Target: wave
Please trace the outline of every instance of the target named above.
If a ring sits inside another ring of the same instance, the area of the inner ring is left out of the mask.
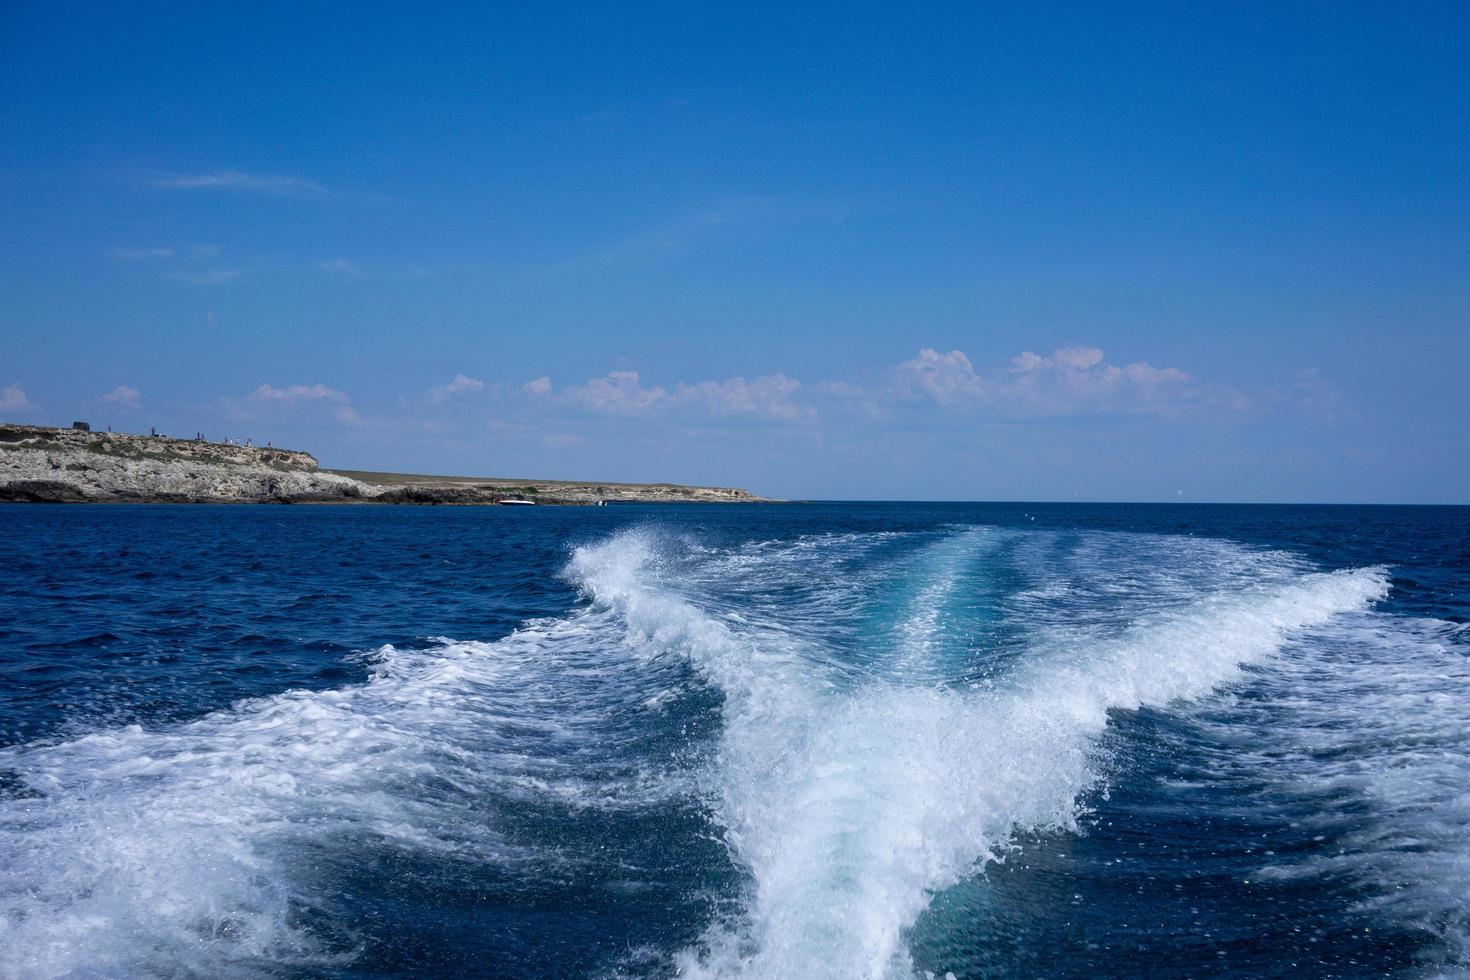
[[[0,811],[0,975],[29,978],[83,975],[255,975],[289,967],[320,969],[351,962],[361,943],[334,895],[333,870],[386,852],[544,870],[570,858],[565,849],[527,846],[496,819],[506,805],[609,808],[650,806],[691,793],[674,770],[652,768],[618,749],[638,737],[625,720],[658,686],[607,651],[598,616],[586,612],[532,623],[496,644],[442,640],[420,651],[382,647],[365,684],[317,692],[295,691],[245,703],[182,725],[155,730],[132,726],[57,744],[34,744],[0,752],[0,774],[12,788]]]
[[[1261,865],[1251,876],[1259,882],[1317,880],[1348,896],[1357,912],[1370,912],[1380,921],[1433,938],[1420,955],[1429,967],[1463,973],[1470,964],[1470,911],[1465,904],[1465,886],[1470,878],[1470,754],[1470,628],[1438,620],[1359,614],[1340,617],[1274,664],[1249,689],[1218,701],[1192,719],[1198,741],[1214,747],[1209,763],[1216,780],[1239,785],[1238,796],[1252,806],[1276,811],[1319,843],[1307,854],[1282,854]]]
[[[341,881],[369,855],[411,855],[506,870],[518,882],[575,874],[587,843],[524,832],[553,811],[639,812],[703,803],[746,882],[738,904],[660,964],[692,977],[894,977],[913,973],[905,938],[936,893],[1011,853],[1017,835],[1072,829],[1109,770],[1104,735],[1112,712],[1202,700],[1310,632],[1328,635],[1383,597],[1389,585],[1383,568],[1314,573],[1290,557],[1201,540],[1098,534],[1065,536],[969,527],[930,533],[830,534],[717,548],[643,528],[573,550],[566,573],[588,600],[562,617],[532,621],[495,643],[440,639],[420,649],[380,648],[366,683],[247,701],[182,725],[107,730],[70,741],[0,750],[0,976],[251,975],[347,968],[366,943],[337,894]],[[694,746],[684,699],[718,714],[709,745]],[[1011,633],[1001,657],[990,624],[1002,620]],[[1422,916],[1431,900],[1395,900]],[[1392,871],[1390,856],[1361,873]]]
[[[1365,607],[1386,594],[1388,577],[1382,568],[1290,576],[1267,586],[1234,586],[1144,618],[1110,640],[1059,635],[990,689],[966,690],[873,677],[856,686],[843,681],[802,635],[705,613],[659,573],[665,565],[655,537],[630,532],[575,552],[570,573],[596,604],[624,619],[630,642],[650,656],[680,653],[723,693],[724,731],[706,783],[731,854],[750,874],[751,886],[743,915],[711,927],[700,944],[677,955],[676,966],[685,976],[818,977],[885,977],[912,972],[903,936],[928,905],[930,895],[1002,856],[1015,833],[1073,828],[1082,798],[1102,777],[1097,745],[1111,711],[1201,697],[1238,676],[1242,666],[1270,656],[1294,632]],[[926,657],[945,581],[974,550],[949,543],[937,577],[918,590],[912,614],[900,622],[900,644],[910,656]]]

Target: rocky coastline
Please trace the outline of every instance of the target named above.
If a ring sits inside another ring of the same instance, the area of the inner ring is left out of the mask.
[[[692,486],[429,476],[321,469],[315,456],[300,451],[144,435],[0,423],[0,502],[468,504],[498,505],[508,501],[541,504],[592,505],[615,502],[753,502],[761,499],[741,489]]]

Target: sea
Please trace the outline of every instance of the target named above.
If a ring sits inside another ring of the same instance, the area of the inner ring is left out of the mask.
[[[0,977],[857,978],[1470,976],[1470,507],[792,503],[519,508],[326,506],[0,505]]]

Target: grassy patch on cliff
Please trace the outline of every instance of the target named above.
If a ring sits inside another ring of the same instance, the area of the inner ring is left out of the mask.
[[[153,461],[165,463],[181,462],[220,466],[230,466],[239,465],[234,461],[210,456],[206,454],[180,453],[168,448],[158,451],[147,451],[133,442],[102,439],[90,441],[85,447],[87,451],[100,455],[137,461]]]

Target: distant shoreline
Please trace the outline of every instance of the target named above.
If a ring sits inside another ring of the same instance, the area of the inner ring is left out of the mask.
[[[584,506],[623,502],[746,503],[764,500],[743,489],[672,484],[444,476],[320,468],[315,456],[301,451],[163,436],[91,431],[84,427],[66,428],[0,423],[0,502],[47,503],[339,503],[494,506],[509,503]]]

